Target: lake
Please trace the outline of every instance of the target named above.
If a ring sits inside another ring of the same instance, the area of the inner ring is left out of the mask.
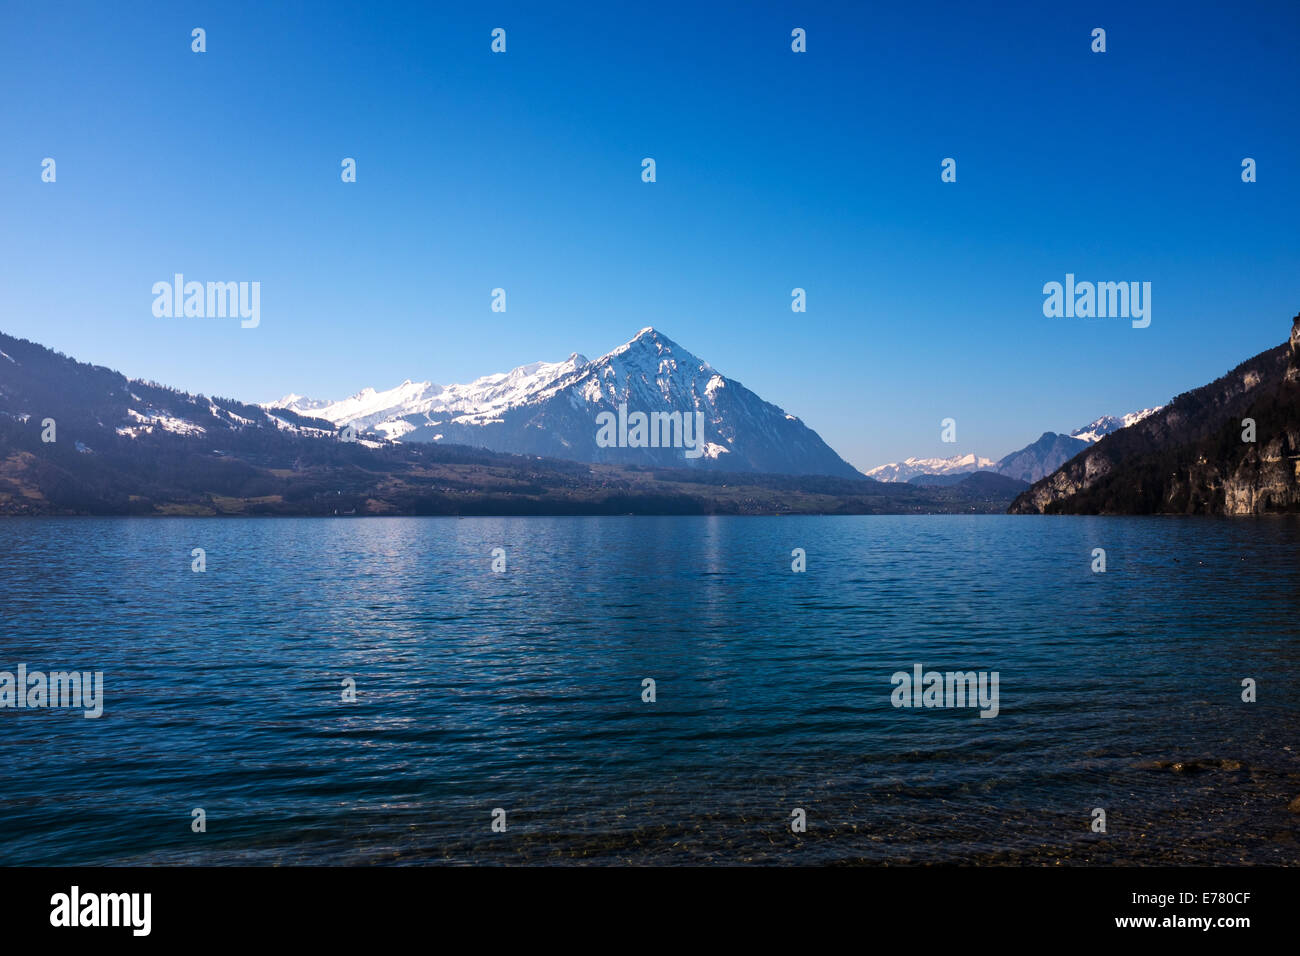
[[[0,799],[0,864],[849,863],[1298,863],[1300,767],[1300,520],[969,516],[827,517],[212,519],[13,518],[0,521],[0,670],[103,672],[103,716],[88,720],[78,708],[0,708],[5,780]],[[998,715],[984,719],[971,707],[894,707],[892,674],[925,670],[998,673]],[[806,572],[791,571],[793,549],[806,550]],[[1106,572],[1093,573],[1093,549],[1105,549]],[[1256,702],[1242,701],[1244,678],[1256,681]],[[192,831],[194,810],[202,808],[207,832]],[[1106,832],[1094,832],[1094,809],[1105,810]],[[806,816],[806,832],[791,832],[796,809]],[[504,549],[505,571],[493,572],[494,549]],[[191,570],[201,547],[206,570]]]

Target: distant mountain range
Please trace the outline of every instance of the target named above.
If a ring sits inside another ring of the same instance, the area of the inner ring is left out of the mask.
[[[1141,421],[1161,410],[1157,406],[1121,416],[1104,416],[1067,434],[1045,432],[1034,442],[997,460],[981,457],[971,453],[944,458],[912,458],[875,467],[864,472],[869,477],[888,482],[909,482],[926,485],[941,485],[947,483],[937,479],[982,471],[986,471],[1031,483],[1051,473],[1080,452],[1106,435]]]
[[[861,475],[800,420],[755,395],[655,329],[646,327],[627,343],[592,361],[576,352],[559,362],[538,362],[455,386],[408,380],[382,392],[371,387],[341,400],[312,399],[292,393],[262,406],[271,415],[286,411],[404,442],[435,442],[469,445],[508,453],[650,467],[691,467],[729,471],[857,477]],[[1149,416],[1159,409],[1147,409],[1120,417],[1105,416],[1066,435],[1048,432],[1032,443],[996,461],[969,453],[948,458],[913,458],[872,468],[865,476],[882,481],[949,487],[965,475],[986,471],[1028,483],[1041,479],[1103,436]],[[699,457],[692,460],[679,448],[602,447],[597,441],[596,417],[602,412],[617,414],[620,405],[647,413],[702,414],[705,432]]]
[[[901,462],[894,462],[874,467],[864,472],[868,477],[887,482],[906,482],[916,478],[943,476],[958,474],[968,474],[984,470],[992,470],[996,464],[994,460],[969,453],[948,458],[928,458],[910,457]]]
[[[1247,360],[1214,382],[1180,395],[1168,405],[1131,426],[1111,432],[1018,497],[1010,510],[1014,513],[1243,514],[1300,513],[1300,314],[1292,319],[1289,341]]]
[[[972,476],[948,489],[879,483],[852,472],[842,476],[740,472],[707,463],[739,461],[794,467],[800,447],[828,468],[844,470],[843,463],[804,425],[715,372],[649,329],[597,364],[573,355],[564,368],[532,366],[460,388],[404,387],[397,396],[363,392],[347,411],[294,398],[265,407],[188,393],[79,362],[36,344],[0,333],[0,515],[83,514],[148,515],[553,515],[1002,512],[1026,484],[995,476]],[[674,408],[695,407],[711,425],[705,437],[733,449],[691,462],[677,449],[664,449],[673,468],[644,463],[594,463],[499,452],[437,440],[393,442],[378,425],[429,414],[411,433],[443,420],[442,411],[387,413],[397,404],[459,394],[467,406],[448,416],[465,436],[502,435],[502,429],[475,430],[498,417],[513,426],[517,397],[537,422],[571,425],[575,438],[595,429],[595,409],[609,410],[610,400],[647,405],[663,388],[672,398]],[[587,388],[594,399],[580,416],[576,408]],[[337,422],[364,423],[352,437]],[[796,447],[782,451],[783,435]]]
[[[336,426],[350,425],[405,442],[438,442],[469,445],[495,451],[597,463],[857,478],[862,476],[798,418],[765,401],[650,326],[628,342],[592,361],[575,352],[559,363],[538,362],[458,386],[408,381],[382,392],[369,388],[340,401],[315,400],[292,394],[264,406],[271,415],[283,411],[324,419]],[[602,446],[598,441],[598,420],[602,412],[617,417],[621,406],[629,417],[636,414],[689,416],[698,413],[704,430],[697,457],[686,455],[683,447]]]
[[[1069,434],[1051,433],[995,462],[971,456],[897,463],[884,482],[858,474],[800,421],[754,395],[652,329],[593,362],[575,354],[559,364],[538,363],[461,386],[406,383],[386,393],[367,390],[342,402],[317,402],[295,396],[261,406],[180,391],[70,359],[37,344],[0,334],[0,514],[212,514],[353,515],[414,514],[844,514],[961,512],[1074,513],[1263,514],[1300,511],[1300,320],[1296,316],[1288,342],[1248,360],[1218,380],[1179,396],[1166,406],[1093,422]],[[668,417],[701,416],[700,457],[692,459],[679,447],[606,447],[596,440],[598,419],[631,407]],[[481,442],[548,450],[550,456],[470,447]]]

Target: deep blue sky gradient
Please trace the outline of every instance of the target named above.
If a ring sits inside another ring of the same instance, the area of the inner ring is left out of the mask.
[[[289,391],[333,398],[411,378],[450,383],[577,351],[594,358],[650,324],[809,425],[860,468],[913,454],[1003,454],[1049,431],[1163,402],[1282,340],[1300,303],[1300,3],[682,4],[46,3],[8,5],[0,15],[0,329],[93,362],[193,391],[264,401]],[[189,279],[262,282],[262,326],[243,331],[237,321],[154,318],[150,286],[180,271]],[[1120,319],[1044,319],[1041,286],[1069,272],[1082,279],[1151,281],[1154,321],[1143,331]],[[939,420],[957,418],[958,444],[939,442]],[[789,52],[792,27],[808,30],[808,54]],[[339,182],[342,157],[358,159],[358,183]],[[207,28],[208,53],[190,52],[191,27]],[[957,158],[958,183],[940,183],[941,158]],[[490,312],[490,289],[507,288],[509,312]],[[808,289],[808,313],[789,311],[792,287]],[[640,182],[641,157],[657,159],[658,183]],[[1108,53],[1089,51],[1094,26],[1108,29]],[[508,53],[492,55],[489,32],[508,30]],[[58,183],[39,181],[44,156],[58,160]],[[1241,183],[1240,161],[1258,160],[1259,182]]]

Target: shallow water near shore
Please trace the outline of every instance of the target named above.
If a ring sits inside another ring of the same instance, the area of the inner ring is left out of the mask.
[[[1300,772],[1300,520],[911,516],[770,518],[8,519],[0,522],[0,671],[103,671],[104,715],[86,720],[79,709],[0,709],[0,739],[8,770],[0,798],[0,864],[843,863],[1299,863]],[[989,720],[969,708],[895,708],[891,674],[923,669],[999,672],[999,714]],[[791,573],[792,549],[806,549],[807,572]],[[1257,681],[1258,702],[1242,702],[1242,679]],[[1106,810],[1107,833],[1091,832],[1094,807]],[[1091,572],[1093,548],[1106,549],[1106,573]],[[807,812],[807,833],[790,832],[794,809]],[[191,832],[193,809],[206,811],[207,832]],[[205,549],[206,571],[191,571],[192,548]],[[493,548],[505,548],[506,572],[492,572]],[[643,679],[655,680],[656,702],[642,702]],[[355,679],[357,702],[342,701],[344,680]],[[506,832],[492,831],[494,809],[505,809]]]

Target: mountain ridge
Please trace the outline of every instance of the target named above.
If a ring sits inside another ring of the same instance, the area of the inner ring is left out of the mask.
[[[996,460],[967,453],[946,458],[908,458],[901,462],[893,462],[865,470],[866,476],[889,482],[903,481],[987,471],[1031,483],[1054,471],[1071,458],[1105,435],[1143,420],[1158,411],[1159,406],[1119,416],[1103,416],[1069,433],[1045,432],[1033,442]]]
[[[398,443],[364,431],[348,441],[330,421],[303,416],[289,408],[270,409],[229,399],[188,393],[83,362],[0,332],[0,515],[285,516],[458,515],[853,514],[1003,513],[1018,487],[974,479],[940,490],[885,484],[859,476],[782,475],[579,462],[501,453],[449,443]]]
[[[1009,513],[1130,514],[1210,514],[1253,515],[1300,512],[1300,315],[1295,316],[1287,342],[1253,356],[1210,383],[1181,394],[1155,414],[1127,428],[1117,430],[1030,487],[1013,502]]]
[[[795,416],[761,398],[651,326],[644,327],[631,339],[591,361],[575,351],[562,362],[538,362],[482,377],[466,385],[443,386],[409,381],[381,393],[368,388],[346,399],[324,403],[292,394],[262,407],[288,409],[325,418],[337,425],[353,424],[404,442],[448,442],[503,452],[598,463],[631,464],[653,467],[701,467],[729,471],[862,477],[860,473]],[[602,413],[618,414],[620,405],[632,412],[702,416],[701,454],[694,460],[678,447],[612,447],[599,443],[597,417]]]

